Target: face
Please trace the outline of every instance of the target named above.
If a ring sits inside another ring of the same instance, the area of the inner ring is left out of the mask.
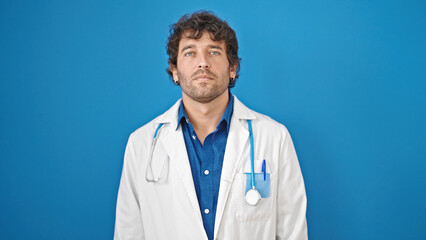
[[[224,41],[212,41],[210,33],[204,32],[200,39],[191,39],[183,36],[179,43],[179,47],[176,67],[170,66],[175,81],[179,81],[183,94],[196,101],[202,103],[206,103],[210,102],[224,93],[227,92],[230,78],[234,78],[236,67],[230,67],[226,51],[226,45]]]

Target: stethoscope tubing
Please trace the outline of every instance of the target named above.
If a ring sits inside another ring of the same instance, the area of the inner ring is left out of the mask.
[[[247,120],[249,129],[250,141],[250,150],[251,168],[251,188],[254,189],[255,189],[255,183],[254,166],[254,145],[253,136],[252,125],[251,120]]]
[[[146,171],[145,178],[147,182],[151,182],[155,183],[159,181],[161,177],[165,166],[165,161],[163,164],[159,177],[155,177],[153,173],[152,166],[152,157],[153,153],[156,143],[158,136],[157,136],[160,129],[163,125],[163,123],[160,123],[155,132],[151,146],[148,162],[148,165]],[[149,179],[148,176],[148,171],[149,169],[152,175],[152,179]]]

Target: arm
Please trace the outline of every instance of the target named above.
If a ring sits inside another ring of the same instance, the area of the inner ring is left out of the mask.
[[[276,239],[297,240],[303,240],[308,239],[307,233],[306,210],[307,201],[305,191],[304,183],[297,157],[289,132],[285,128],[285,138],[281,146],[280,155],[281,159],[279,165],[278,181],[277,222]]]
[[[137,174],[135,149],[133,143],[131,134],[128,141],[125,152],[122,174],[118,194],[116,210],[116,216],[115,227],[114,240],[135,239],[145,239],[144,234],[142,220],[141,216],[137,191]]]

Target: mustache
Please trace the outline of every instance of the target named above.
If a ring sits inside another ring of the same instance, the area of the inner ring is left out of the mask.
[[[191,75],[191,79],[193,79],[201,75],[206,75],[213,78],[217,78],[215,77],[217,76],[208,69],[206,69],[204,70],[200,69],[198,70]]]

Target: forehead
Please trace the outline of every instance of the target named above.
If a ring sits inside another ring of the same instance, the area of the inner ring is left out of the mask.
[[[205,45],[207,46],[212,45],[216,45],[222,47],[225,51],[226,46],[225,41],[219,41],[213,40],[213,34],[209,32],[205,31],[202,33],[201,37],[197,39],[193,37],[197,35],[198,34],[193,34],[193,32],[192,31],[188,31],[183,34],[181,39],[179,43],[179,49],[181,49],[188,45],[201,46]]]

